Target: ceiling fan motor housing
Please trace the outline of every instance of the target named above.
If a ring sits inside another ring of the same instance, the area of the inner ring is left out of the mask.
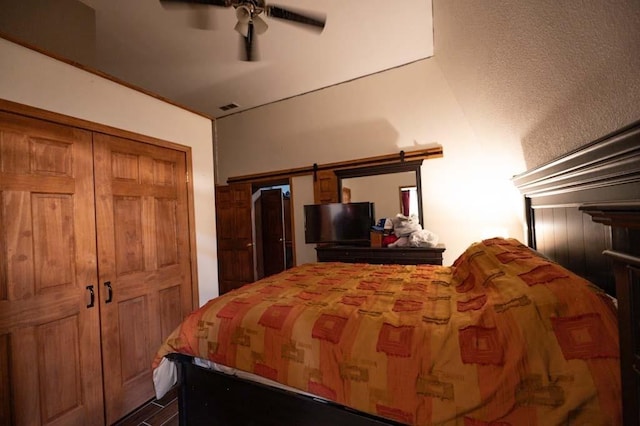
[[[257,57],[255,50],[254,42],[255,36],[263,34],[267,30],[268,26],[266,23],[259,15],[264,12],[266,16],[296,24],[300,24],[304,25],[308,28],[320,32],[324,29],[326,20],[324,16],[291,10],[284,7],[273,5],[267,5],[265,0],[160,0],[161,3],[179,3],[204,4],[212,6],[225,7],[234,7],[237,20],[235,30],[239,32],[242,37],[242,42],[244,49],[244,60],[249,61],[254,61]]]

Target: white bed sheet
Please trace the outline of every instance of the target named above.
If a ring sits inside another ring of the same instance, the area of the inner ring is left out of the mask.
[[[316,395],[288,386],[279,383],[255,374],[243,371],[207,360],[195,357],[193,363],[198,366],[218,372],[238,377],[242,379],[281,389],[299,394],[308,396],[322,402],[327,402],[327,400]],[[174,362],[167,358],[163,358],[158,366],[153,372],[153,381],[157,400],[161,398],[177,383],[177,367]]]

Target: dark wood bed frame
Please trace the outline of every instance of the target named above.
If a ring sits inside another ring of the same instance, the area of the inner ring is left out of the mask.
[[[524,196],[528,227],[527,244],[546,256],[593,282],[618,298],[624,425],[639,425],[640,342],[638,330],[640,323],[640,200],[640,121],[549,163],[515,177],[514,182]],[[393,422],[310,397],[272,388],[201,368],[192,364],[190,357],[172,354],[178,365],[180,425],[219,424],[227,426],[266,425],[398,425]]]

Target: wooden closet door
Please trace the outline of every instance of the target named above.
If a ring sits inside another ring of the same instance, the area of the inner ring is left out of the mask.
[[[104,423],[100,347],[99,308],[97,301],[92,307],[89,286],[96,290],[97,278],[91,133],[73,128],[0,111],[0,425],[99,425]]]
[[[105,399],[107,422],[112,423],[153,397],[151,362],[162,341],[192,309],[192,297],[187,199],[186,154],[180,151],[101,134],[95,134],[94,141],[96,195],[102,338]]]

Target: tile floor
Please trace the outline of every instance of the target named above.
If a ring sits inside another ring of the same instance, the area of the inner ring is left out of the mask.
[[[140,407],[126,417],[117,422],[114,426],[178,426],[178,410],[177,387],[169,392],[160,400],[155,399]]]

